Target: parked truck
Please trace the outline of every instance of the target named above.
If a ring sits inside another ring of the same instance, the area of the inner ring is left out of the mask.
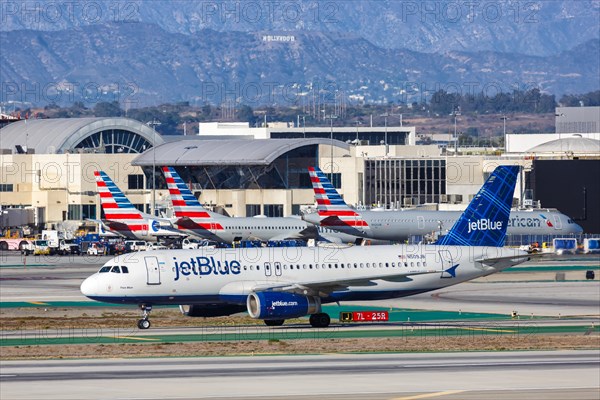
[[[38,239],[31,241],[26,244],[22,246],[22,251],[21,249],[22,254],[26,255],[30,254],[39,255],[47,255],[51,253],[48,241],[43,239]]]
[[[81,248],[79,244],[73,239],[61,239],[60,238],[57,252],[61,255],[80,254],[81,254]]]

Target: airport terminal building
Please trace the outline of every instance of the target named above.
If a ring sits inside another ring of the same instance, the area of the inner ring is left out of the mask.
[[[576,217],[587,232],[595,233],[600,221],[595,204],[599,204],[598,183],[588,178],[600,174],[600,142],[586,135],[558,134],[544,147],[498,155],[497,151],[447,153],[439,145],[414,145],[414,127],[397,128],[397,139],[391,139],[390,130],[362,128],[356,141],[356,128],[314,127],[315,136],[308,135],[309,128],[287,128],[282,127],[252,128],[217,127],[195,136],[161,136],[144,123],[126,118],[77,118],[79,119],[32,120],[13,123],[0,130],[0,156],[2,180],[0,187],[0,204],[2,208],[31,207],[36,210],[35,223],[39,226],[57,226],[68,220],[75,224],[102,217],[93,174],[94,170],[104,170],[139,209],[150,212],[153,202],[158,211],[170,215],[170,199],[160,167],[166,165],[174,167],[200,200],[209,207],[233,216],[285,216],[299,214],[304,208],[314,206],[314,197],[307,171],[308,166],[317,165],[328,175],[347,203],[361,206],[391,208],[422,206],[435,209],[463,209],[498,164],[514,164],[524,166],[515,195],[520,205],[536,205],[539,200],[542,207],[556,207],[568,215]],[[569,175],[565,182],[557,182],[555,170],[568,167]],[[568,192],[557,189],[568,182],[580,185]],[[581,197],[570,205],[559,198],[577,196]],[[582,167],[591,173],[585,182]],[[228,134],[215,134],[226,129]],[[348,137],[353,129],[354,139]],[[384,143],[379,138],[383,131]]]

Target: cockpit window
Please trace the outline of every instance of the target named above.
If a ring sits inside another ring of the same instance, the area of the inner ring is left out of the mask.
[[[121,266],[122,273],[126,273],[125,274],[129,272],[128,269],[129,268],[125,266]]]
[[[99,271],[99,273],[105,273],[110,271],[112,267],[110,266],[103,266]]]
[[[113,266],[111,270],[112,273],[120,273],[121,271],[120,272],[120,267],[118,266]]]

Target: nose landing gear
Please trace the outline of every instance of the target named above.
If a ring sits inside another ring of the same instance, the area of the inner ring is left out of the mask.
[[[139,329],[146,329],[150,328],[151,324],[149,320],[149,314],[152,310],[152,306],[150,305],[141,304],[139,306],[142,311],[142,319],[139,320],[137,325]]]

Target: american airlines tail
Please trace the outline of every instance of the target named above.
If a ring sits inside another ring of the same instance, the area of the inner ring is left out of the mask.
[[[164,165],[163,170],[171,198],[175,215],[176,217],[181,218],[185,217],[197,219],[204,218],[223,217],[218,214],[211,213],[203,207],[193,194],[185,183],[177,173],[174,168],[165,166]]]
[[[101,206],[104,212],[106,219],[110,221],[116,221],[128,224],[133,223],[144,220],[142,213],[134,206],[104,171],[95,171],[96,183],[101,202]]]
[[[361,215],[347,205],[326,176],[318,167],[310,167],[308,168],[317,204],[317,210],[319,215],[322,219],[320,225],[326,227],[330,226],[339,227],[348,226],[364,232],[370,228],[366,221],[362,217]]]
[[[174,168],[165,166],[164,165],[163,170],[169,191],[176,219],[178,220],[172,222],[172,225],[179,230],[202,238],[221,242],[222,240],[215,232],[224,230],[223,226],[216,220],[226,218],[225,216],[206,210],[199,202],[185,183],[177,173]]]
[[[484,184],[467,208],[453,226],[449,232],[435,244],[439,245],[460,246],[484,246],[503,247],[506,236],[509,216],[511,209],[514,191],[520,166],[498,166]]]

